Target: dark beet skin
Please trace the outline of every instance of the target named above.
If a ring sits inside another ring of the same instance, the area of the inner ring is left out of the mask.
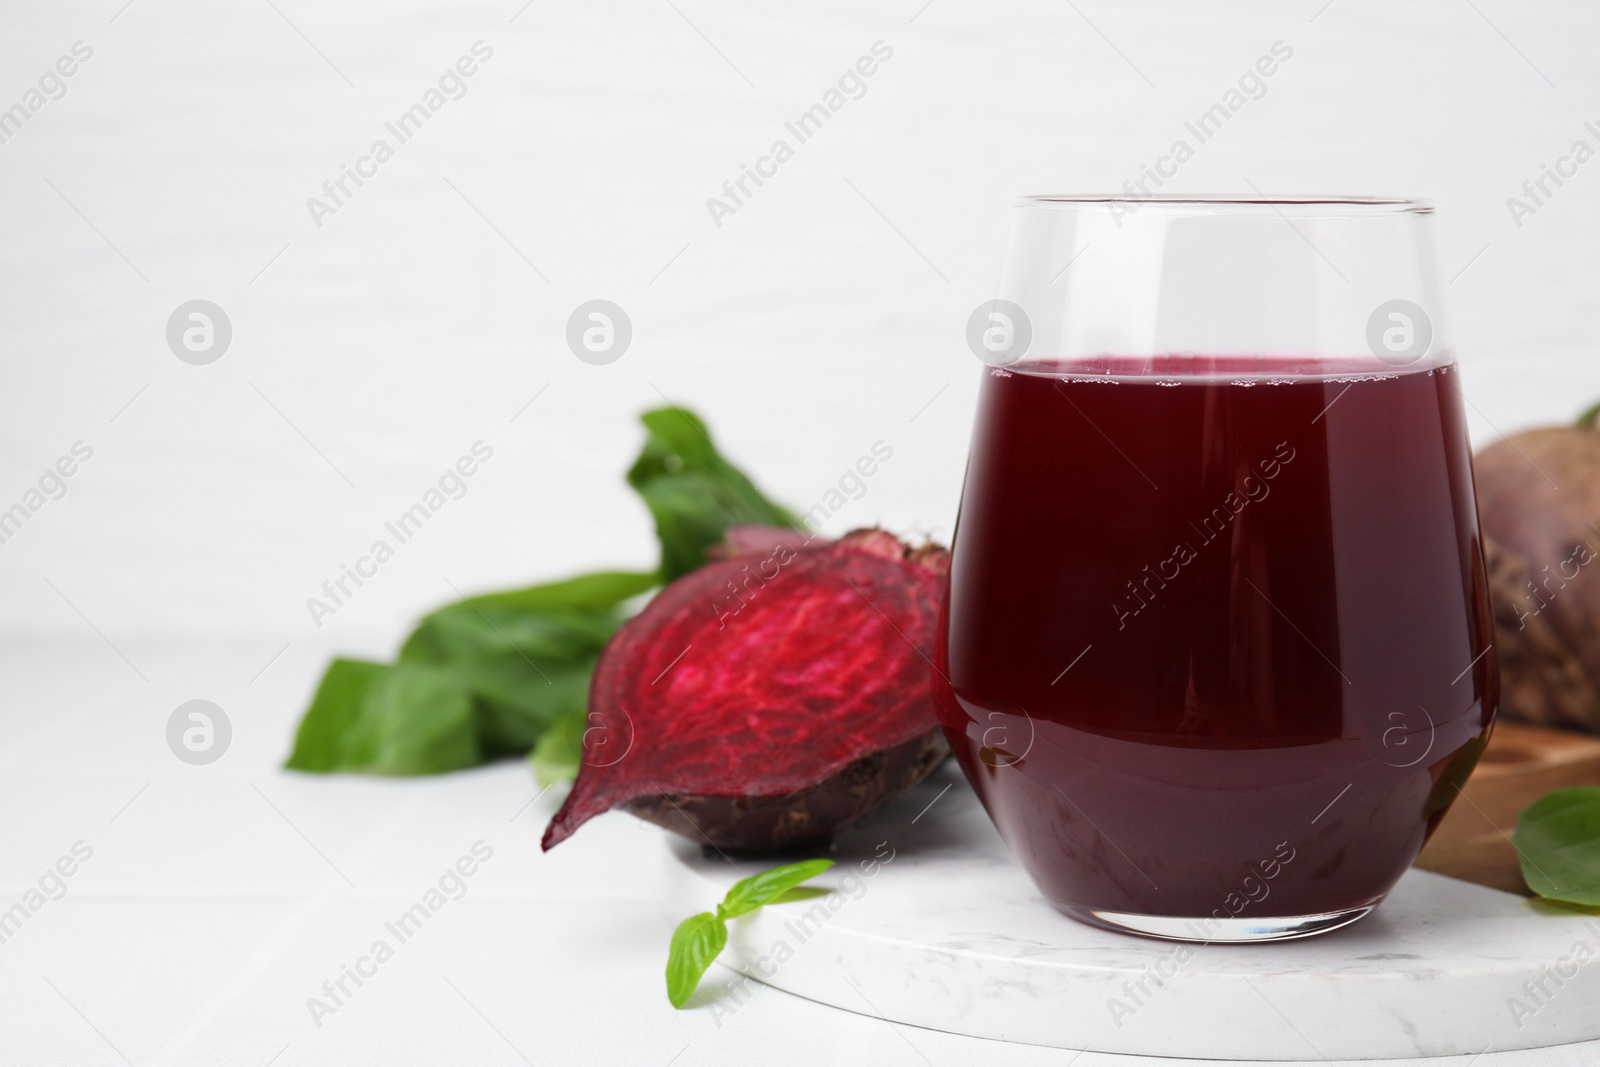
[[[592,684],[582,766],[570,793],[543,836],[545,850],[561,842],[590,818],[618,806],[692,839],[739,851],[777,851],[819,844],[926,776],[945,756],[930,687],[930,662],[948,555],[935,546],[912,550],[884,531],[864,530],[832,543],[797,548],[792,540],[771,539],[764,551],[759,533],[729,538],[742,554],[710,564],[672,583],[614,637],[600,658]]]
[[[1519,433],[1484,448],[1474,459],[1475,480],[1497,625],[1496,641],[1503,681],[1501,712],[1509,716],[1553,726],[1600,732],[1600,528],[1600,431],[1591,426],[1540,428]]]
[[[942,731],[934,728],[892,748],[856,760],[822,782],[796,792],[764,797],[653,794],[641,796],[620,806],[628,812],[689,839],[729,851],[761,853],[802,849],[827,843],[839,832],[930,774],[950,753]]]

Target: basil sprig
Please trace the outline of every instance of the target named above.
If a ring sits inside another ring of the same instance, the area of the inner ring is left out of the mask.
[[[675,929],[665,970],[668,998],[675,1008],[683,1007],[697,987],[705,972],[725,946],[727,939],[727,920],[751,913],[833,866],[833,860],[815,859],[777,867],[740,880],[732,886],[714,912],[701,912],[686,919]]]

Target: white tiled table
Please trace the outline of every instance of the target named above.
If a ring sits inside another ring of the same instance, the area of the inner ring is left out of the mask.
[[[295,647],[252,683],[276,649],[269,646],[118,646],[150,681],[144,683],[105,643],[14,643],[0,652],[5,704],[0,727],[0,902],[10,904],[78,840],[93,848],[93,857],[0,948],[0,1064],[259,1064],[553,1064],[730,1065],[1068,1063],[1072,1052],[993,1042],[891,1024],[766,989],[718,1026],[707,1007],[676,1012],[666,1003],[661,974],[674,915],[664,909],[666,866],[659,831],[624,815],[606,816],[549,855],[538,852],[538,836],[553,808],[519,763],[437,778],[404,781],[288,775],[277,768],[301,703],[324,659],[322,649]],[[214,700],[229,713],[235,735],[227,755],[207,768],[184,765],[165,747],[164,724],[175,705],[197,695]],[[402,944],[386,928],[480,840],[494,851],[451,900]],[[397,948],[320,1026],[306,1004],[380,937]],[[1576,1067],[1597,1062],[1600,1044],[1482,1056],[1480,1067]],[[1163,1063],[1089,1053],[1076,1060],[1086,1067]]]
[[[452,594],[595,567],[653,565],[649,523],[619,477],[639,447],[634,415],[668,394],[702,409],[727,447],[778,497],[804,508],[878,438],[896,457],[829,532],[868,522],[949,536],[978,376],[961,336],[969,309],[992,296],[1010,198],[1021,192],[1117,188],[1278,38],[1294,42],[1295,63],[1184,171],[1190,191],[1391,192],[1432,195],[1476,438],[1574,412],[1600,390],[1593,286],[1599,173],[1591,166],[1519,229],[1503,202],[1592,119],[1599,23],[1586,5],[1335,0],[1142,4],[880,0],[864,4],[497,0],[66,1],[0,4],[0,109],[81,38],[96,55],[0,152],[0,508],[80,438],[96,457],[0,554],[0,903],[14,899],[81,839],[94,857],[0,949],[0,1064],[117,1064],[544,1064],[1071,1063],[1071,1054],[904,1029],[765,990],[726,1024],[666,1006],[660,978],[667,935],[660,843],[625,816],[606,816],[548,857],[536,845],[550,808],[518,765],[430,780],[304,779],[277,770],[312,683],[334,650],[387,653],[407,620]],[[321,632],[310,625],[303,600],[479,437],[498,449],[481,479]],[[894,62],[739,215],[715,227],[703,202],[879,38],[896,48]],[[317,229],[304,203],[479,38],[496,57],[350,205]],[[469,887],[319,1028],[304,1003],[479,838],[496,850]],[[598,295],[623,303],[638,329],[628,358],[600,369],[573,360],[561,340],[571,308]],[[179,364],[161,337],[173,308],[198,296],[221,303],[234,322],[233,348],[209,368]],[[166,716],[193,697],[217,701],[234,721],[232,750],[209,768],[183,765],[164,746]],[[1591,1065],[1593,1048],[1481,1059],[1482,1064]]]

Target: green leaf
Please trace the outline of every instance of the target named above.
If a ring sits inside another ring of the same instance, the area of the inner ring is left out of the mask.
[[[528,588],[472,598],[444,607],[425,618],[401,649],[400,662],[432,663],[452,672],[478,701],[480,740],[486,757],[526,754],[553,723],[585,709],[592,672],[600,651],[624,620],[618,606],[655,586],[655,575],[647,573],[603,572]]]
[[[288,767],[316,772],[353,771],[387,774],[426,774],[472,766],[498,756],[527,754],[560,724],[568,724],[533,761],[536,777],[569,778],[575,773],[593,670],[602,649],[625,620],[630,600],[705,563],[705,548],[720,542],[733,524],[799,525],[793,515],[770,501],[713,447],[703,421],[684,409],[671,407],[645,413],[646,441],[627,478],[653,513],[662,544],[662,563],[658,572],[603,571],[518,589],[469,597],[428,614],[406,640],[394,666],[342,658],[330,665],[299,728]]]
[[[669,1000],[675,1008],[681,1008],[696,989],[702,976],[726,944],[727,932],[724,921],[708,911],[690,917],[678,925],[672,938],[666,970],[666,981]]]
[[[750,913],[778,899],[802,883],[833,866],[833,860],[817,859],[777,867],[740,880],[731,887],[715,913],[704,912],[690,917],[679,924],[672,939],[666,971],[668,997],[675,1008],[681,1008],[693,993],[704,973],[727,942],[726,920]]]
[[[421,662],[456,662],[512,652],[529,659],[570,657],[597,653],[621,622],[620,604],[654,587],[658,578],[652,573],[600,572],[552,583],[469,598],[439,609],[424,618],[402,647],[400,659]]]
[[[613,608],[631,598],[649,591],[659,583],[659,576],[653,572],[602,571],[585,574],[564,580],[510,591],[479,595],[462,602],[484,606],[500,606],[534,611],[562,609],[599,611]]]
[[[556,783],[569,782],[575,779],[581,761],[583,737],[588,725],[586,708],[581,708],[574,714],[566,716],[554,723],[539,739],[529,756],[529,763],[537,785],[542,789]]]
[[[826,859],[816,859],[777,867],[740,880],[731,887],[716,913],[725,920],[747,914],[780,897],[788,891],[831,868],[834,861]]]
[[[728,462],[716,448],[702,419],[681,407],[667,407],[646,412],[641,418],[648,432],[644,448],[627,477],[652,512],[661,546],[661,580],[667,583],[705,564],[707,548],[720,542],[729,525],[754,524],[800,527],[797,516],[766,498],[744,473]]]
[[[587,709],[588,696],[595,660],[591,657],[571,663],[546,663],[546,669],[534,675],[521,660],[484,661],[458,668],[477,700],[480,740],[487,758],[525,755],[546,732],[571,715],[583,715]]]
[[[1579,786],[1551,791],[1521,812],[1512,840],[1519,853],[1525,881],[1534,892],[1547,899],[1592,907],[1600,905],[1600,786]]]
[[[509,656],[522,659],[535,674],[541,662],[595,655],[622,621],[610,612],[555,610],[532,610],[457,604],[431,614],[405,642],[398,657],[401,662],[457,663]]]
[[[592,672],[600,651],[624,620],[620,605],[657,584],[654,573],[602,572],[522,589],[470,598],[442,608],[425,617],[402,647],[397,666],[342,659],[331,666],[303,722],[288,767],[305,770],[416,774],[458,769],[500,756],[527,754],[551,725],[585,710]]]
[[[473,699],[460,681],[449,672],[430,667],[406,664],[391,666],[352,660],[337,660],[330,666],[298,731],[295,748],[287,764],[292,769],[323,772],[354,771],[395,775],[428,774],[478,765],[483,758],[477,735]]]
[[[293,750],[286,764],[289,769],[317,772],[331,772],[344,769],[346,741],[356,730],[367,695],[375,680],[389,668],[379,663],[341,658],[333,661],[325,672],[311,704],[299,724]]]

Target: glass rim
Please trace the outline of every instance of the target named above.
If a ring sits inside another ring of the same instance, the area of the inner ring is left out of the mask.
[[[1390,213],[1428,215],[1434,212],[1433,202],[1422,198],[1387,196],[1324,196],[1314,195],[1279,197],[1255,195],[1207,195],[1157,194],[1146,196],[1113,193],[1109,194],[1033,194],[1019,197],[1016,202],[1019,207],[1042,208],[1081,208],[1121,206],[1131,213],[1150,208],[1173,212],[1243,212],[1258,208],[1278,213],[1312,211],[1320,213],[1386,214]]]

